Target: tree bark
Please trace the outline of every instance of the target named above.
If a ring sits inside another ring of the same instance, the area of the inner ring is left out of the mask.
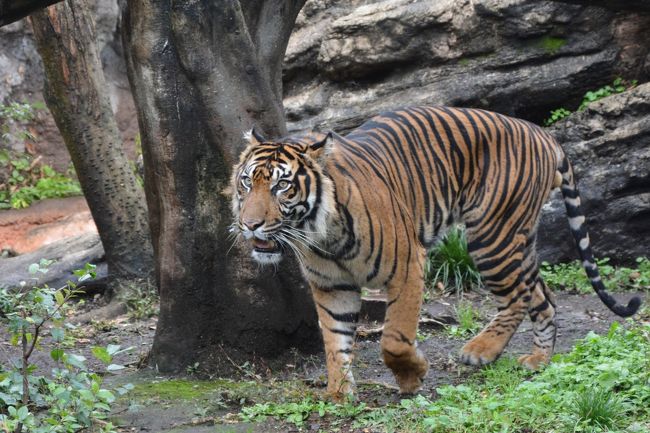
[[[58,2],[62,0],[0,0],[0,27],[19,20],[37,10]]]
[[[103,244],[110,275],[119,279],[148,278],[153,269],[153,259],[144,193],[137,183],[123,150],[123,146],[106,91],[107,87],[98,54],[93,21],[89,14],[87,0],[66,1],[34,13],[31,17],[37,49],[43,61],[45,74],[44,97],[67,147]]]
[[[178,371],[195,362],[208,370],[227,373],[229,366],[223,359],[221,348],[228,350],[231,360],[243,359],[253,353],[267,357],[278,354],[290,346],[314,349],[320,347],[313,301],[293,261],[282,264],[276,273],[273,269],[258,270],[249,257],[250,251],[228,240],[228,228],[232,221],[229,198],[223,193],[229,182],[231,168],[243,146],[242,133],[255,125],[271,137],[286,133],[281,96],[281,62],[295,18],[304,1],[284,1],[278,0],[247,2],[245,8],[239,1],[225,0],[220,1],[200,0],[196,2],[142,0],[128,2],[123,11],[123,35],[129,78],[136,103],[143,145],[145,182],[161,303],[161,309],[150,362],[162,371]]]

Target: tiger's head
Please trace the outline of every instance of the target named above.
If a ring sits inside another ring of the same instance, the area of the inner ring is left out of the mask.
[[[326,236],[328,217],[335,208],[334,187],[331,179],[324,173],[325,162],[333,144],[332,134],[316,134],[279,141],[267,141],[253,130],[244,137],[250,142],[241,155],[239,163],[234,167],[231,182],[233,221],[232,230],[250,242],[253,248],[252,257],[261,264],[274,264],[279,262],[287,249],[299,250],[313,246]]]

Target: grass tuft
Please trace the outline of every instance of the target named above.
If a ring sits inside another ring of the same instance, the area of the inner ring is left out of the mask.
[[[618,420],[625,414],[625,407],[622,400],[610,391],[596,388],[597,389],[588,389],[580,393],[575,400],[574,407],[580,423],[590,426],[610,429],[616,425]]]
[[[426,278],[430,286],[440,282],[446,290],[458,292],[472,288],[481,286],[481,279],[480,274],[468,252],[467,243],[463,227],[453,227],[447,234],[442,241],[429,255],[429,259],[427,263]]]

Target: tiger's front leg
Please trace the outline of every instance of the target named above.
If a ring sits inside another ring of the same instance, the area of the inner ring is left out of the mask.
[[[325,348],[328,382],[327,391],[330,397],[335,400],[341,400],[347,396],[355,394],[355,383],[351,368],[354,357],[353,350],[356,329],[361,303],[361,297],[359,288],[348,286],[338,286],[334,288],[318,287],[312,284],[312,291],[317,310]]]
[[[417,347],[416,337],[423,294],[424,284],[422,263],[424,255],[423,250],[420,255],[421,261],[410,264],[409,279],[389,284],[388,289],[388,300],[381,344],[382,352],[385,363],[392,371],[396,379],[401,394],[412,394],[419,391],[429,368],[428,360]]]

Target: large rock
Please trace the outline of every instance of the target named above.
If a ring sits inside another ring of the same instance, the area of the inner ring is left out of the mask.
[[[290,130],[331,129],[344,133],[378,112],[406,105],[435,104],[481,107],[539,122],[553,109],[565,105],[577,106],[584,92],[611,82],[616,75],[645,82],[650,75],[649,42],[650,12],[613,11],[605,8],[535,0],[443,0],[434,2],[426,0],[387,0],[361,2],[329,1],[311,2],[299,18],[297,29],[289,43],[285,68],[285,102]]]
[[[577,178],[582,201],[595,254],[600,257],[608,256],[615,262],[631,262],[638,256],[650,256],[650,82],[627,92],[600,100],[589,105],[586,110],[575,113],[552,128],[553,133],[562,145],[571,161]],[[561,260],[577,258],[577,250],[569,232],[566,215],[561,197],[558,191],[545,207],[540,226],[539,245],[542,259],[554,262]]]

